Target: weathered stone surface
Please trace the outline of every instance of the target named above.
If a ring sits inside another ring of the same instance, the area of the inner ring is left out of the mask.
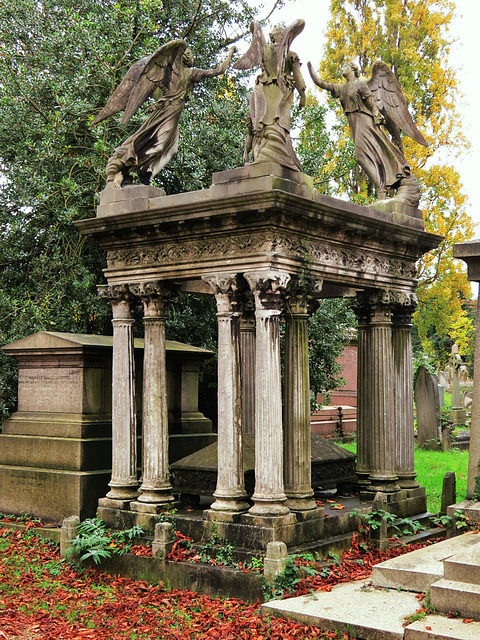
[[[403,556],[386,561],[374,566],[372,572],[372,581],[374,585],[382,587],[397,588],[413,591],[426,592],[432,584],[443,577],[444,573],[443,559],[444,560],[463,550],[467,552],[478,542],[477,536],[470,534],[466,534],[417,550]]]
[[[425,448],[438,449],[438,443],[441,439],[440,408],[437,378],[426,370],[422,365],[418,370],[415,385],[415,395],[417,426],[417,441],[419,445]]]
[[[268,602],[261,606],[262,613],[288,617],[296,621],[343,633],[348,632],[356,637],[372,640],[403,640],[404,630],[402,626],[405,616],[412,614],[419,606],[414,594],[407,594],[393,590],[385,591],[368,587],[369,580],[335,585],[330,593],[320,591],[304,596]]]
[[[425,618],[408,625],[405,629],[405,633],[404,640],[477,640],[480,636],[480,622],[475,622],[464,624],[462,619],[456,619],[448,618],[437,615],[429,615]]]
[[[480,619],[480,585],[467,582],[461,582],[444,579],[442,579],[431,585],[430,592],[430,601],[435,610],[444,613],[455,612],[465,618],[469,618]]]

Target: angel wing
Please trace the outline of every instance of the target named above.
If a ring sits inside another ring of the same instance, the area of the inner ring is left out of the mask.
[[[409,112],[399,83],[391,69],[386,63],[378,59],[373,64],[371,77],[367,82],[379,109],[385,117],[385,125],[390,132],[395,143],[403,150],[403,147],[399,133],[399,129],[403,131],[411,138],[420,144],[426,146],[430,146],[416,126]]]
[[[288,52],[293,41],[303,30],[305,26],[305,21],[299,18],[286,28],[281,42],[280,53],[277,59],[277,76],[280,88],[283,92],[284,87],[283,76]]]
[[[263,54],[266,43],[260,23],[257,21],[252,21],[251,25],[251,29],[253,36],[252,41],[248,50],[233,66],[234,69],[239,69],[246,70],[261,65],[263,56]]]
[[[108,100],[105,106],[93,121],[94,125],[120,111],[126,109],[120,124],[126,124],[141,105],[153,92],[159,85],[167,86],[173,73],[178,73],[182,57],[187,47],[187,43],[183,40],[172,40],[158,49],[154,53],[144,57],[133,64],[127,72],[120,84]]]

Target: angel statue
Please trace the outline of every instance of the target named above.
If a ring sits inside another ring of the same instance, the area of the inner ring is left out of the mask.
[[[153,97],[156,102],[147,108],[150,114],[140,128],[120,145],[108,161],[106,169],[107,183],[113,182],[114,187],[119,188],[123,185],[132,184],[131,170],[136,172],[141,183],[148,185],[152,179],[178,152],[179,124],[180,118],[189,94],[195,84],[206,78],[211,78],[223,74],[229,65],[237,47],[231,48],[226,59],[216,69],[206,70],[193,67],[193,55],[186,42],[179,39],[170,41],[151,54],[134,63],[93,123],[97,123],[124,109],[121,125],[127,123],[140,107],[148,98]]]
[[[420,198],[420,190],[417,178],[412,175],[404,153],[400,133],[400,129],[418,143],[428,147],[427,142],[416,126],[409,112],[399,83],[389,66],[381,60],[376,60],[373,65],[371,78],[366,81],[359,80],[359,68],[352,62],[345,63],[342,68],[342,73],[346,80],[345,84],[328,83],[320,79],[309,61],[308,66],[312,79],[317,86],[330,92],[334,98],[338,98],[347,117],[354,143],[356,160],[377,188],[378,201],[399,202],[417,208]],[[384,125],[392,137],[392,142],[380,128],[380,124]]]
[[[261,73],[257,76],[254,89],[249,98],[248,132],[243,160],[246,164],[252,151],[254,162],[275,162],[295,170],[301,170],[301,165],[294,151],[290,136],[290,114],[295,88],[300,96],[300,107],[305,106],[305,83],[301,74],[299,57],[289,49],[292,41],[303,29],[306,23],[302,20],[297,20],[287,28],[276,27],[270,34],[271,45],[266,42],[260,24],[256,21],[252,22],[251,29],[253,36],[251,44],[247,52],[232,66],[236,69],[249,69],[260,65]]]

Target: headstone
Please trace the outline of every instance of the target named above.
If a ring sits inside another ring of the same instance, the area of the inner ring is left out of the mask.
[[[440,408],[443,408],[445,405],[444,395],[445,393],[445,388],[442,384],[438,384],[439,400],[440,404]]]
[[[456,476],[454,472],[446,472],[443,479],[442,494],[440,514],[445,515],[447,512],[447,508],[451,505],[456,503]]]
[[[473,397],[473,395],[472,391],[465,391],[462,397],[462,403],[465,409],[466,410],[471,409]]]
[[[417,443],[424,448],[437,450],[439,446],[442,437],[440,417],[440,404],[437,378],[424,367],[420,366],[417,372],[417,376],[415,382],[415,399],[417,426]]]
[[[446,375],[443,371],[440,370],[437,375],[438,379],[438,384],[443,386],[446,389],[450,388],[449,387],[449,382]]]

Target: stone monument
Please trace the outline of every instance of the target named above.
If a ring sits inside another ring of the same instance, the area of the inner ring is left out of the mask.
[[[323,508],[317,507],[312,490],[307,321],[320,297],[355,296],[358,317],[358,444],[357,483],[363,497],[373,499],[378,491],[384,492],[389,509],[406,515],[426,511],[425,490],[415,481],[411,340],[411,316],[416,306],[416,259],[441,242],[439,237],[426,232],[418,205],[418,184],[403,172],[398,188],[396,206],[390,211],[348,203],[316,193],[312,179],[302,173],[293,155],[289,135],[289,111],[293,89],[304,92],[297,57],[288,47],[304,23],[298,20],[286,29],[275,30],[267,46],[258,24],[253,24],[255,47],[236,66],[262,65],[250,103],[250,122],[245,161],[253,149],[254,162],[238,169],[214,174],[210,189],[168,196],[151,187],[106,188],[95,218],[77,222],[78,228],[95,239],[107,251],[106,284],[99,292],[113,307],[113,462],[109,493],[99,501],[99,514],[110,522],[140,521],[152,530],[156,517],[173,499],[166,454],[164,310],[175,290],[205,293],[216,297],[218,325],[218,469],[214,501],[195,525],[206,537],[213,528],[233,542],[264,550],[269,542],[281,541],[290,546],[319,539],[323,530]],[[144,434],[147,439],[142,466],[142,485],[138,478],[133,405],[132,306],[136,299],[143,302],[145,325]],[[255,431],[255,483],[251,502],[247,501],[243,470],[243,420]],[[281,380],[280,321],[285,320],[284,386]]]
[[[442,440],[442,434],[440,416],[440,403],[437,377],[432,374],[424,367],[420,366],[418,369],[415,384],[415,401],[417,425],[417,441],[418,445],[425,449],[437,450]]]

